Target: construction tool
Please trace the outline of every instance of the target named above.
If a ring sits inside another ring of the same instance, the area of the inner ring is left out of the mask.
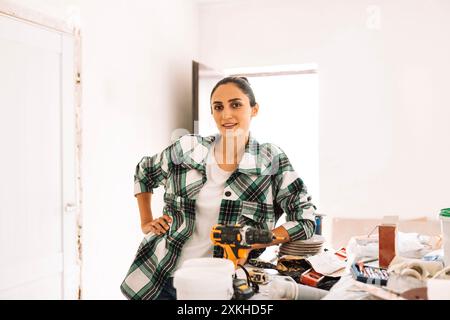
[[[258,229],[249,226],[233,225],[222,225],[218,224],[213,227],[210,235],[213,243],[215,245],[221,246],[224,250],[224,257],[232,261],[237,269],[239,260],[247,258],[251,248],[251,245],[256,244],[270,244],[274,239],[282,240],[285,238],[276,237],[270,230]]]
[[[239,264],[240,260],[246,260],[253,244],[270,244],[274,240],[284,240],[284,237],[276,237],[270,230],[258,229],[249,226],[233,225],[222,225],[218,224],[213,227],[210,236],[213,243],[215,245],[221,246],[224,250],[224,258],[231,260],[234,264],[235,268],[240,267],[243,269],[247,277],[247,281],[234,277],[233,282],[233,290],[234,288],[233,300],[245,300],[250,298],[254,293],[259,291],[259,287],[257,283],[252,281],[251,276],[247,270],[243,266]]]

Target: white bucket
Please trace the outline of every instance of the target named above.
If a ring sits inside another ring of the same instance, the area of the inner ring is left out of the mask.
[[[211,258],[206,257],[202,258],[196,258],[185,260],[182,265],[180,269],[189,268],[204,268],[213,269],[221,272],[225,274],[229,274],[232,277],[235,272],[235,268],[233,262],[230,260],[222,258]]]
[[[443,246],[444,262],[445,266],[450,266],[450,217],[446,216],[443,216],[441,213],[440,217],[441,223],[441,227],[443,238]]]
[[[232,276],[226,272],[212,268],[204,267],[205,268],[192,266],[193,267],[182,268],[177,270],[174,275],[174,282],[173,284],[176,289],[177,295],[177,300],[230,300],[233,294]]]

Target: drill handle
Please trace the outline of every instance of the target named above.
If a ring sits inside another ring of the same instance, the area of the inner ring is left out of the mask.
[[[238,264],[245,263],[249,254],[251,250],[247,247],[241,247],[226,245],[221,245],[221,246],[224,250],[224,258],[231,260],[236,268],[238,267]]]

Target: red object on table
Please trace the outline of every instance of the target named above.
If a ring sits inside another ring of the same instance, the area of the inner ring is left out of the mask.
[[[379,267],[383,268],[387,268],[392,260],[396,254],[396,248],[397,226],[395,225],[381,225],[378,227],[379,237]]]
[[[317,287],[319,283],[324,277],[324,275],[315,271],[311,268],[304,272],[300,277],[300,283],[306,285],[313,287]]]

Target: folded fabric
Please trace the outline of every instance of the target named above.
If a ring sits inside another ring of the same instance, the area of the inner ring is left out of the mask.
[[[415,233],[408,233],[398,232],[397,245],[398,243],[397,254],[403,257],[420,259],[425,255],[441,247],[441,238],[438,236],[428,236]],[[348,257],[348,264],[350,264],[365,257],[378,257],[379,251],[378,235],[372,235],[370,236],[356,236],[351,238],[346,246]]]
[[[428,261],[417,259],[413,259],[396,256],[391,262],[388,269],[388,273],[393,273],[402,276],[408,276],[413,277],[419,280],[425,280],[432,277],[444,268],[443,263],[439,261]]]

